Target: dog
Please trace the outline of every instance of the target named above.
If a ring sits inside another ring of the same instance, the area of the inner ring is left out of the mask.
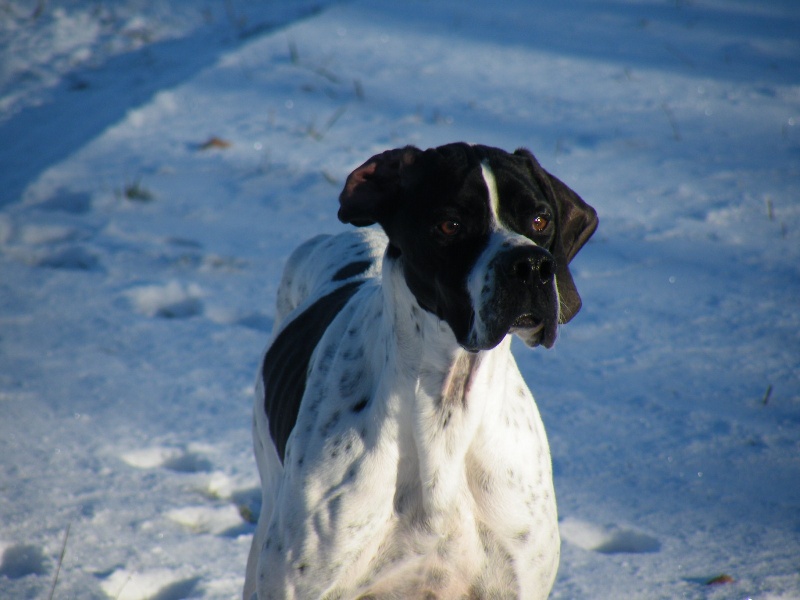
[[[582,305],[567,265],[598,227],[597,213],[560,180],[546,172],[527,149],[511,153],[485,146],[455,143],[423,151],[410,145],[374,156],[350,174],[340,196],[339,219],[358,228],[335,236],[318,236],[299,247],[288,260],[278,291],[274,336],[264,355],[258,380],[254,414],[254,449],[262,486],[262,506],[248,561],[244,599],[467,599],[547,598],[554,582],[561,550],[549,448],[540,414],[510,351],[512,333],[529,346],[553,347],[559,324],[568,323]]]

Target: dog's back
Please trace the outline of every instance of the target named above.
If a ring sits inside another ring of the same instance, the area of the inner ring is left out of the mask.
[[[319,299],[348,283],[380,276],[381,261],[387,241],[384,233],[374,230],[354,230],[345,237],[323,234],[310,239],[293,251],[285,266],[277,294],[273,340],[277,337],[289,316],[290,321]]]

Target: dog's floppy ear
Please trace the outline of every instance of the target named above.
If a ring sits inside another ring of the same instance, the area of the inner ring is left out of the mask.
[[[527,158],[532,173],[557,207],[558,213],[558,231],[554,246],[551,250],[557,262],[556,274],[560,303],[560,323],[568,323],[581,308],[581,300],[568,267],[569,263],[592,235],[598,226],[598,218],[595,210],[559,179],[545,171],[531,153],[525,149],[518,149],[515,154]]]
[[[403,171],[414,163],[420,150],[412,146],[390,150],[374,156],[352,172],[348,177],[339,198],[340,206],[338,217],[340,221],[360,227],[382,222],[392,210],[401,190]]]

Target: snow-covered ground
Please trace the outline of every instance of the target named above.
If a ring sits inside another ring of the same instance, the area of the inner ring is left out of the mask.
[[[233,598],[239,594],[259,496],[250,445],[251,390],[258,359],[271,329],[275,291],[283,261],[295,244],[317,233],[343,229],[335,217],[339,190],[348,171],[377,151],[410,143],[425,147],[462,139],[513,149],[525,145],[600,212],[601,228],[572,264],[585,306],[551,351],[514,347],[550,435],[564,544],[554,599],[800,599],[800,35],[800,7],[792,0],[553,0],[494,3],[457,0],[298,1],[4,0],[0,10],[0,598],[48,598],[55,580],[54,598]]]

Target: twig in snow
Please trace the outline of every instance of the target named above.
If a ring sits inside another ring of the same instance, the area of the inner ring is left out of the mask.
[[[295,42],[289,39],[288,46],[289,46],[290,62],[295,65],[299,63],[299,55],[297,47]]]
[[[762,399],[762,405],[766,406],[768,403],[770,399],[773,389],[773,388],[772,384],[769,384],[765,393]]]
[[[140,183],[142,182],[138,179],[132,183],[126,184],[123,190],[123,194],[125,198],[132,201],[145,203],[153,200],[155,195],[151,192]]]
[[[681,135],[678,127],[677,122],[672,111],[669,107],[666,102],[663,102],[661,106],[662,109],[666,115],[671,127],[673,132],[673,136],[676,141],[681,141]]]
[[[47,0],[38,0],[37,4],[31,16],[31,20],[37,20],[44,12],[47,4]]]
[[[328,120],[320,130],[317,130],[313,124],[308,128],[308,135],[317,141],[321,141],[327,133],[339,119],[346,112],[347,108],[346,106],[341,106]]]
[[[341,81],[339,77],[335,74],[322,65],[317,67],[309,67],[312,71],[312,72],[334,84],[339,84]]]
[[[308,70],[334,84],[341,84],[341,78],[331,71],[324,65],[305,63],[301,60],[297,46],[293,40],[288,41],[290,60],[291,64]]]
[[[54,595],[63,561],[64,559],[67,545],[71,527],[71,523],[68,523],[64,536],[55,574],[48,600],[53,600]]]
[[[727,574],[722,574],[706,581],[705,584],[709,586],[722,585],[736,582],[734,578]]]
[[[363,85],[359,79],[354,79],[354,88],[357,99],[361,101],[365,101],[365,95]]]

